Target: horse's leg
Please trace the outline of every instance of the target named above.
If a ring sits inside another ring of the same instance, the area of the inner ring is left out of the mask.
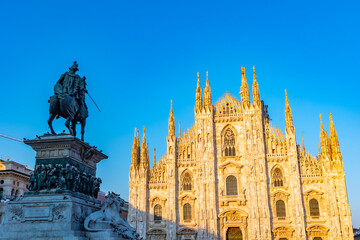
[[[71,123],[71,127],[73,131],[73,136],[76,136],[76,126],[77,122],[74,118]]]
[[[86,119],[83,119],[80,121],[81,125],[81,140],[84,141],[84,135],[85,131]]]
[[[70,125],[71,121],[72,121],[72,117],[70,116],[69,116],[66,121],[65,124],[65,125],[69,130],[70,134],[74,136],[72,128]]]
[[[53,114],[51,112],[48,120],[48,124],[50,128],[52,134],[56,134],[53,128],[52,123],[56,115],[57,114]]]

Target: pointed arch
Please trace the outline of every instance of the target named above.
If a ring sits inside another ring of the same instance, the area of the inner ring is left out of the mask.
[[[222,155],[226,157],[231,156],[236,156],[236,139],[237,133],[234,127],[230,125],[226,125],[222,131]]]
[[[190,170],[186,169],[186,171],[185,169],[181,175],[181,187],[180,187],[182,191],[191,191],[193,188],[193,179],[192,174]]]
[[[284,176],[282,168],[278,165],[275,165],[272,170],[271,173],[271,178],[272,186],[275,187],[283,187],[284,185],[285,179],[284,181]]]

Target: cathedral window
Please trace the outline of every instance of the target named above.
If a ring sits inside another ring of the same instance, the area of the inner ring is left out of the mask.
[[[235,195],[239,194],[237,192],[237,178],[235,176],[231,175],[226,178],[226,194],[229,195]]]
[[[186,172],[183,176],[182,183],[183,191],[191,191],[192,189],[192,181],[191,176],[189,172]]]
[[[235,150],[235,136],[234,132],[230,129],[227,129],[224,134],[224,147],[223,145],[224,151],[224,155],[227,156],[234,156],[236,155]]]
[[[279,199],[276,203],[276,215],[278,218],[282,218],[286,217],[286,212],[285,205],[284,201],[280,200]]]
[[[192,212],[191,205],[188,203],[186,203],[183,207],[183,217],[184,221],[191,221],[192,217],[192,213],[191,210]]]
[[[162,206],[158,204],[156,206],[155,204],[154,211],[154,222],[156,223],[160,223],[162,220]]]
[[[309,202],[310,212],[310,216],[314,216],[316,217],[320,215],[319,209],[319,205],[317,200],[315,199],[311,199]]]
[[[283,175],[281,170],[279,169],[281,168],[276,168],[273,172],[272,176],[273,182],[273,186],[276,187],[282,187],[283,185]]]

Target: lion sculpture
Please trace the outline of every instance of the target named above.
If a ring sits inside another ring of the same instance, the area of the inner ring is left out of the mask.
[[[112,229],[118,233],[122,238],[127,239],[131,239],[140,240],[142,239],[133,227],[132,227],[123,219],[122,219],[120,215],[122,211],[125,201],[121,199],[119,194],[111,193],[109,192],[104,201],[100,210],[93,213],[86,217],[84,221],[84,227],[86,231],[93,232],[98,232],[107,230]]]

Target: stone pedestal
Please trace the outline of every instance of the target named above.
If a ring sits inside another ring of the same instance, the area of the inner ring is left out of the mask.
[[[36,160],[35,173],[30,180],[33,186],[32,190],[27,192],[21,200],[10,202],[7,205],[3,222],[0,226],[0,239],[16,240],[33,239],[91,239],[86,234],[83,228],[84,219],[90,214],[100,209],[100,201],[95,198],[94,189],[96,179],[96,164],[108,157],[104,154],[93,147],[77,138],[67,134],[61,134],[59,135],[44,135],[31,140],[24,140],[25,144],[30,145],[36,152]],[[74,175],[73,179],[67,175],[70,171]]]
[[[14,240],[17,239],[21,240],[28,239],[65,239],[69,240],[76,239],[87,239],[86,234],[83,230],[83,222],[86,216],[100,209],[100,201],[92,197],[87,196],[83,194],[66,192],[58,193],[49,193],[29,194],[19,201],[9,202],[7,206],[3,222],[0,226],[0,239]]]
[[[107,156],[100,151],[95,147],[88,144],[75,137],[68,134],[61,134],[59,135],[47,135],[41,136],[31,140],[25,140],[24,143],[31,146],[36,152],[36,166],[43,164],[62,164],[64,165],[69,164],[75,166],[80,172],[90,174],[94,176],[96,175],[96,164],[102,160],[108,158]]]

